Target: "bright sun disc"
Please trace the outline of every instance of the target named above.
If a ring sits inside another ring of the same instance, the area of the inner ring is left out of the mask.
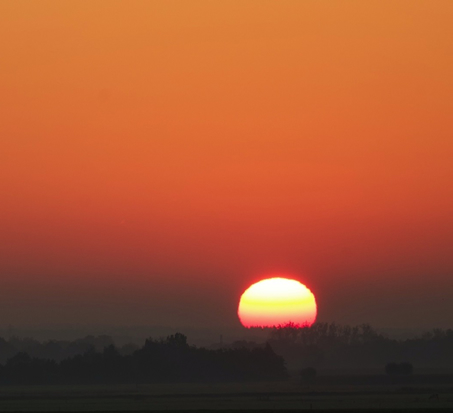
[[[252,285],[242,294],[239,305],[238,311],[238,315],[242,325],[248,328],[253,327],[269,327],[282,326],[291,323],[298,327],[311,326],[315,321],[317,313],[317,307],[314,295],[306,286],[295,280],[277,277],[262,280]]]

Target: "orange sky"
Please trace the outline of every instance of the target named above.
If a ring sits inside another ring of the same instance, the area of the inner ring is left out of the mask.
[[[453,210],[453,3],[449,1],[209,1],[1,1],[0,8],[0,324],[91,323],[202,325],[237,325],[236,310],[240,293],[260,276],[282,272],[295,275],[316,293],[320,320],[381,325],[452,325]]]

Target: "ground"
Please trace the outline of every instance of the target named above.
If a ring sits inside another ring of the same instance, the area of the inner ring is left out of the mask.
[[[366,411],[370,409],[386,411],[401,410],[409,411],[423,409],[453,411],[453,386],[433,387],[402,387],[394,385],[382,386],[348,386],[339,384],[328,386],[305,386],[293,380],[287,382],[269,383],[167,384],[147,385],[71,386],[46,386],[4,387],[0,388],[0,412],[18,412],[47,411],[52,412],[125,411],[194,410],[255,411],[316,410]]]

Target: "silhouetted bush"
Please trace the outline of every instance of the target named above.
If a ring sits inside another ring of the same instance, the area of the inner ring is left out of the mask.
[[[399,367],[400,369],[400,374],[406,376],[412,375],[413,373],[413,366],[412,364],[407,362],[402,362],[404,363],[400,363]]]

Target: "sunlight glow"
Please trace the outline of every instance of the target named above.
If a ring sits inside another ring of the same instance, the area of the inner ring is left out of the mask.
[[[309,326],[313,324],[316,318],[317,312],[317,307],[314,295],[306,286],[295,280],[277,277],[268,279],[262,280],[252,285],[242,294],[239,305],[238,311],[238,315],[241,322],[245,327],[269,327],[280,326],[292,323],[298,327]]]

